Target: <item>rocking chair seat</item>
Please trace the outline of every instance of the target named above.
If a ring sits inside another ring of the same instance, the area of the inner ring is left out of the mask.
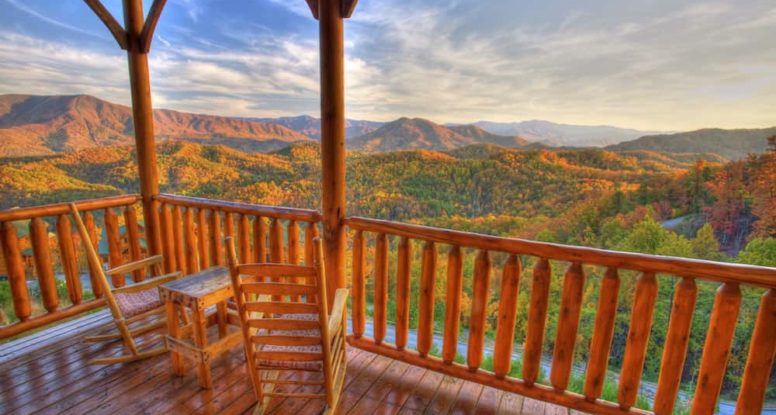
[[[285,361],[262,359],[258,359],[257,362],[260,366],[282,369],[313,371],[319,371],[323,370],[323,364],[322,360],[307,361]],[[256,350],[260,352],[280,352],[313,353],[318,354],[322,353],[321,345],[307,345],[303,346],[295,345],[276,345],[262,344]],[[257,331],[257,335],[289,336],[296,337],[311,337],[319,339],[322,337],[319,329],[300,330],[261,330]],[[319,317],[317,314],[281,314],[276,318],[313,321],[318,321]]]
[[[160,307],[163,305],[159,297],[158,288],[154,287],[149,289],[135,292],[123,293],[117,293],[114,295],[118,306],[125,318],[133,317]]]

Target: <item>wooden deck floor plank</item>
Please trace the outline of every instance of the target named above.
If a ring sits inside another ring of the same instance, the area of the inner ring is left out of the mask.
[[[541,415],[545,414],[546,403],[544,402],[529,398],[525,398],[523,403],[522,412],[523,415]]]
[[[450,411],[451,414],[473,414],[482,391],[482,385],[471,382],[465,381],[459,391],[457,398]]]
[[[495,415],[499,408],[503,393],[503,391],[488,386],[484,386],[479,398],[475,411],[477,414],[488,415]]]
[[[504,393],[497,411],[497,415],[520,415],[522,412],[523,401],[524,399],[522,396],[510,393]]]
[[[442,414],[446,413],[451,409],[460,390],[464,382],[463,380],[449,376],[444,376],[437,392],[428,406],[426,412]]]
[[[424,411],[433,398],[445,375],[431,371],[426,371],[423,377],[414,389],[402,406],[402,410],[420,411]]]
[[[394,406],[402,407],[406,401],[411,395],[414,389],[423,377],[426,370],[415,366],[410,366],[403,374],[398,385],[387,394],[383,399],[383,401]]]

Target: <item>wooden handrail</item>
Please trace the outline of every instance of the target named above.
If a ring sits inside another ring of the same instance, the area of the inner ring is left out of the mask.
[[[69,214],[69,202],[62,202],[53,204],[21,208],[8,209],[0,211],[0,222],[24,220],[46,216],[55,216],[65,214]],[[83,212],[93,210],[124,206],[134,204],[140,200],[140,196],[136,194],[129,194],[102,198],[85,200],[74,202],[79,210]]]
[[[770,288],[763,300],[750,350],[759,351],[748,355],[746,379],[739,400],[746,399],[745,408],[753,414],[761,407],[773,358],[772,350],[776,337],[764,329],[773,321],[775,268],[619,252],[485,235],[365,218],[346,218],[346,224],[355,234],[353,242],[353,334],[347,338],[353,346],[442,373],[576,409],[599,413],[626,414],[649,413],[636,407],[658,295],[658,279],[665,274],[682,276],[675,293],[668,330],[664,333],[666,341],[655,400],[655,413],[671,413],[676,400],[687,350],[697,292],[696,280],[723,282],[717,293],[708,329],[692,405],[694,413],[710,413],[719,395],[724,378],[741,297],[740,285]],[[632,308],[617,387],[616,402],[601,399],[618,311],[619,270],[641,271],[631,296],[625,297]],[[601,279],[594,331],[582,394],[569,391],[587,278]],[[528,308],[521,378],[510,375],[515,334],[517,296],[521,271],[520,255],[535,257]],[[433,336],[435,297],[436,256],[439,243],[449,245],[444,324],[441,359],[434,356]],[[389,302],[388,259],[396,262],[396,310],[395,345],[386,341],[386,315]],[[498,303],[491,372],[483,369],[485,356],[483,345],[489,309]],[[548,386],[539,377],[548,320],[551,316],[556,322]],[[461,252],[464,248],[476,251],[467,298],[467,310],[461,310],[462,286]],[[553,266],[566,268],[556,316],[547,314]],[[368,279],[373,279],[373,339],[364,335],[364,323],[367,307],[364,294]],[[468,315],[468,337],[465,352],[465,365],[454,363],[458,350],[459,323],[462,311]],[[414,300],[413,308],[418,310],[417,342],[414,349],[407,346],[407,311]],[[419,274],[412,273],[409,248],[414,243],[424,244]],[[503,272],[498,300],[491,295],[490,275],[494,267],[500,266]],[[365,255],[367,234],[374,238],[373,271],[366,276]],[[417,292],[408,293],[408,275],[418,275]],[[508,254],[506,262],[498,265],[491,262],[490,253]],[[399,238],[396,257],[389,253],[389,237]],[[606,269],[603,277],[594,271],[587,275],[590,265]]]
[[[471,233],[425,226],[358,217],[351,217],[346,219],[347,226],[354,230],[382,233],[447,244],[544,258],[646,272],[671,274],[676,276],[697,277],[722,282],[740,283],[767,288],[776,288],[776,268],[665,256],[612,251],[601,249],[575,246]]]
[[[275,218],[279,219],[292,220],[307,222],[316,222],[321,220],[321,215],[315,210],[264,205],[208,199],[195,197],[165,194],[160,194],[155,200],[173,205],[209,209],[219,211]]]

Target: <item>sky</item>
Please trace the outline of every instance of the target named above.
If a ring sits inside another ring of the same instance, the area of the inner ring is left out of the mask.
[[[776,126],[776,3],[772,0],[682,1],[678,0],[361,0],[352,18],[345,21],[347,118],[387,121],[403,116],[428,118],[438,122],[470,122],[480,120],[508,122],[541,119],[570,124],[611,125],[648,130],[679,131],[706,127],[749,128]],[[169,0],[157,27],[149,60],[154,107],[231,116],[269,117],[319,113],[318,28],[304,0]],[[89,94],[117,103],[130,104],[126,56],[91,10],[80,0],[0,0],[0,93],[47,94]],[[102,0],[121,23],[121,0]]]

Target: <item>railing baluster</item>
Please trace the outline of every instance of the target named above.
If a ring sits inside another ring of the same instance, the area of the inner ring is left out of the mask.
[[[366,242],[362,231],[358,230],[355,234],[353,241],[352,262],[352,286],[351,290],[352,306],[352,328],[354,337],[359,338],[363,335],[365,328],[365,310],[366,302],[364,266],[366,251]]]
[[[692,407],[692,414],[710,414],[714,412],[724,377],[741,300],[741,293],[738,284],[730,283],[723,283],[717,290],[704,345],[702,359]]]
[[[100,233],[96,225],[94,217],[91,212],[88,211],[83,214],[83,222],[95,251],[99,252]],[[101,283],[101,278],[98,274],[98,270],[94,270],[90,262],[89,264],[90,280],[93,292],[96,298],[100,298],[104,296],[102,281]],[[81,242],[85,244],[85,241]]]
[[[234,226],[234,218],[232,213],[228,211],[224,211],[223,216],[224,214],[224,237],[230,237],[234,239],[236,236]],[[219,246],[223,246],[223,240],[219,241]],[[239,243],[236,240],[235,243]]]
[[[304,245],[305,265],[310,266],[314,266],[314,244],[313,240],[318,237],[318,230],[316,222],[308,222],[305,231],[304,236],[305,240]],[[315,303],[316,300],[314,296],[306,296],[306,303]]]
[[[433,340],[434,318],[435,288],[437,254],[435,244],[428,240],[424,245],[422,253],[422,259],[420,281],[419,318],[417,337],[417,349],[421,356],[426,356],[431,348]]]
[[[572,263],[565,275],[557,326],[556,339],[554,347],[550,380],[555,390],[565,390],[568,385],[572,365],[574,348],[576,340],[584,285],[584,272],[580,263]]]
[[[467,365],[471,371],[478,369],[482,365],[483,355],[485,326],[487,314],[488,296],[488,292],[490,283],[491,265],[489,254],[487,250],[480,250],[477,255],[474,266],[472,302],[469,324],[469,335],[467,353]]]
[[[48,233],[48,224],[40,218],[36,217],[30,222],[30,232],[33,251],[33,257],[37,273],[42,300],[45,309],[50,313],[56,311],[59,303],[56,287],[56,283],[53,270],[53,265],[50,252]]]
[[[517,255],[512,254],[508,258],[503,269],[500,293],[499,308],[497,314],[497,328],[494,347],[493,365],[495,374],[497,378],[504,378],[511,370],[512,355],[514,340],[516,319],[517,315],[517,300],[519,288],[521,268],[520,260]]]
[[[160,205],[160,212],[162,244],[164,258],[165,272],[173,272],[178,270],[174,235],[171,206],[165,203]]]
[[[613,336],[615,319],[617,312],[617,304],[620,281],[617,268],[608,268],[602,278],[591,345],[591,351],[588,359],[584,389],[584,395],[591,400],[597,399],[601,395],[606,374],[611,344]]]
[[[201,269],[206,269],[210,267],[209,239],[206,213],[206,209],[202,208],[199,208],[197,214],[197,235],[200,265]]]
[[[654,273],[645,272],[640,277],[637,283],[630,324],[620,376],[618,388],[618,399],[621,408],[630,408],[635,404],[646,355],[658,287]]]
[[[447,364],[451,364],[454,360],[456,356],[461,314],[461,300],[463,279],[462,266],[462,258],[461,251],[459,246],[453,245],[448,252],[445,319],[442,359]]]
[[[288,254],[288,263],[298,265],[299,263],[300,239],[300,230],[297,222],[292,220],[288,224],[287,228]],[[291,301],[298,302],[301,297],[297,295],[291,297]],[[294,282],[299,283],[304,283],[304,278],[296,277]]]
[[[57,225],[57,237],[60,250],[60,255],[61,259],[70,301],[75,305],[80,304],[82,300],[82,290],[79,271],[77,261],[77,257],[73,240],[71,223],[67,215],[62,214],[58,216]]]
[[[2,249],[6,264],[8,275],[8,279],[11,291],[15,315],[19,320],[24,321],[30,317],[31,313],[31,305],[25,275],[24,266],[15,226],[12,222],[2,222]]]
[[[187,268],[187,263],[185,254],[182,224],[181,208],[176,205],[172,205],[172,217],[173,243],[178,270],[182,272],[184,275],[188,275],[189,271]]]
[[[528,385],[532,385],[538,378],[540,367],[544,334],[546,322],[551,271],[549,261],[544,258],[540,258],[534,266],[530,302],[528,310],[527,331],[524,347],[523,365],[522,378]]]
[[[283,246],[282,226],[277,218],[273,218],[270,225],[270,261],[274,263],[284,263]],[[281,297],[275,294],[272,298],[273,301],[280,301]],[[274,282],[278,282],[280,278],[274,277],[270,280]]]
[[[736,415],[761,414],[765,394],[768,384],[769,377],[774,360],[774,350],[776,350],[776,290],[770,288],[762,297],[759,310],[752,337],[746,365],[741,385],[741,389],[736,406]]]
[[[125,225],[129,251],[131,261],[137,261],[142,259],[142,254],[140,241],[141,239],[138,222],[136,209],[131,204],[124,209]],[[145,270],[141,269],[133,272],[133,281],[138,282],[143,281],[145,277]]]
[[[403,237],[399,240],[397,259],[396,294],[396,316],[395,331],[396,345],[398,350],[402,350],[406,347],[409,327],[410,299],[410,285],[411,253],[411,243],[407,237]]]
[[[376,238],[375,253],[375,270],[374,293],[374,336],[376,344],[381,344],[384,338],[386,330],[386,316],[387,294],[388,283],[387,282],[388,273],[387,236],[383,233],[379,233]]]
[[[104,212],[104,222],[108,248],[108,260],[110,268],[114,268],[124,263],[122,255],[121,238],[119,232],[118,218],[112,208],[106,208]],[[110,276],[112,283],[115,288],[123,287],[125,284],[125,274],[111,274]]]
[[[267,262],[267,257],[266,224],[264,218],[260,216],[255,216],[253,224],[253,239],[254,259],[259,263]],[[312,266],[312,263],[308,264]]]
[[[211,259],[211,263],[220,266],[225,264],[225,253],[221,243],[222,238],[223,238],[221,226],[221,216],[218,210],[213,210],[210,212],[209,223],[209,238]]]
[[[239,244],[239,258],[242,263],[253,263],[250,237],[250,222],[249,215],[245,214],[241,214],[240,216],[238,228]]]
[[[198,244],[194,224],[194,216],[193,207],[187,207],[184,214],[184,233],[185,243],[186,267],[188,275],[199,271]]]
[[[674,406],[679,389],[690,337],[692,322],[697,296],[697,288],[694,278],[682,278],[676,285],[667,334],[662,356],[661,366],[654,403],[654,412],[658,414],[672,414]]]

